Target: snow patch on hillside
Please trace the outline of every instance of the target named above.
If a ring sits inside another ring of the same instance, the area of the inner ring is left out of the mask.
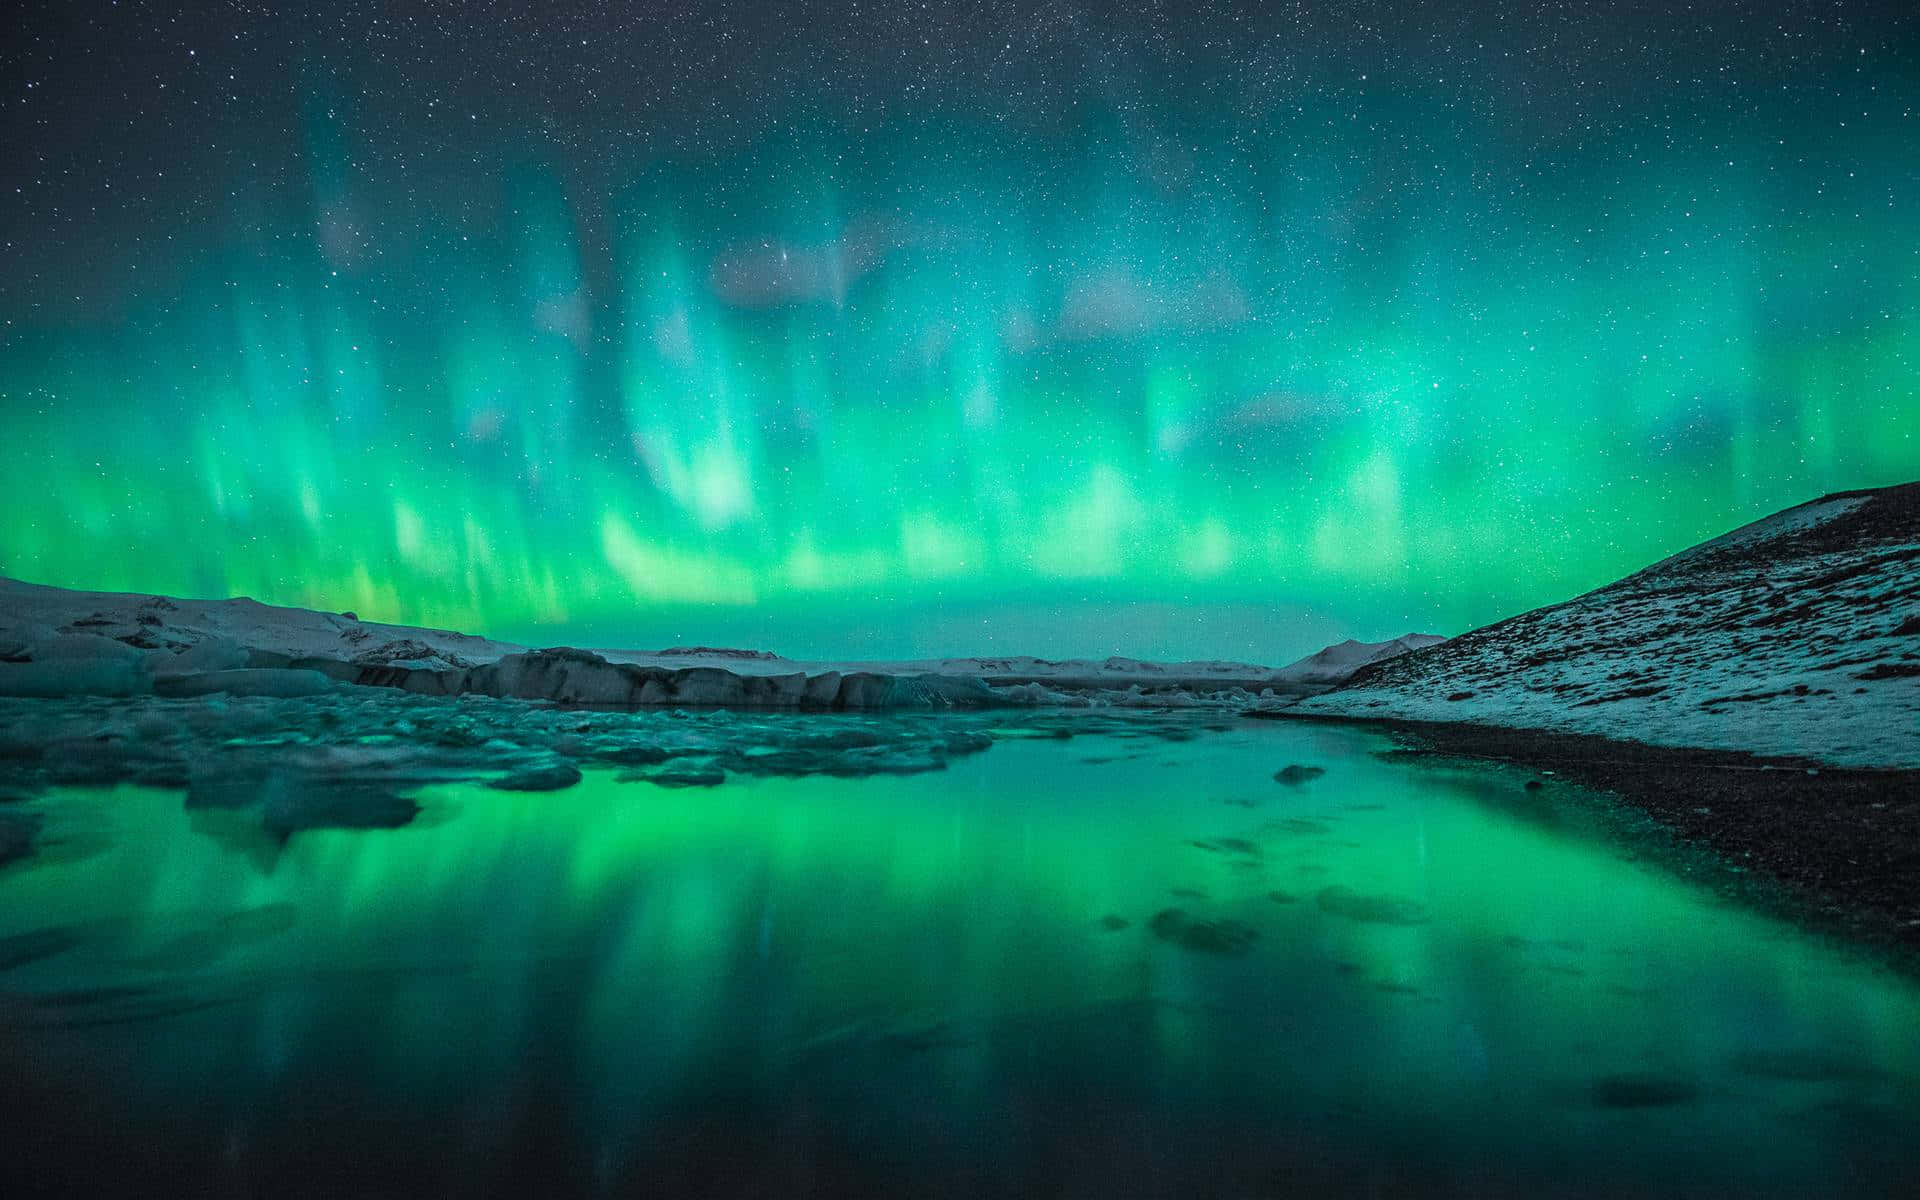
[[[1870,500],[1866,495],[1843,495],[1822,498],[1781,511],[1675,554],[1644,569],[1643,573],[1665,571],[1707,556],[1757,547],[1773,541],[1816,529],[1857,510]]]
[[[1594,734],[1658,744],[1802,756],[1841,766],[1920,767],[1920,484],[1826,498],[1790,509],[1684,552],[1603,589],[1465,634],[1437,648],[1361,669],[1344,687],[1297,703],[1297,712],[1369,718],[1465,722]]]

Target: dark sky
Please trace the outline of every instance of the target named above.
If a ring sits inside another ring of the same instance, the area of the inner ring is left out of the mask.
[[[2,52],[8,174],[0,194],[0,399],[16,496],[0,526],[0,571],[65,585],[224,592],[515,632],[559,624],[660,641],[692,619],[795,650],[972,651],[1017,623],[1032,650],[1279,656],[1332,629],[1376,636],[1474,623],[1603,582],[1672,549],[1815,493],[1918,475],[1915,26],[1900,4],[873,4],[164,6],[72,3],[20,8]]]

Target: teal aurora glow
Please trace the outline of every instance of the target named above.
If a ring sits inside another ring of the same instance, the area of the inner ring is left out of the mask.
[[[792,654],[1044,652],[1288,657],[1339,633],[1450,632],[1602,583],[1679,547],[1812,494],[1920,476],[1914,75],[1897,26],[1836,21],[1795,39],[1741,24],[1740,12],[1627,18],[1613,39],[1574,39],[1543,15],[1503,24],[1437,14],[1388,42],[1333,17],[1250,15],[1219,30],[1074,15],[928,31],[896,12],[814,29],[777,10],[617,29],[470,27],[342,6],[340,15],[108,27],[12,46],[13,95],[0,354],[0,572],[66,586],[254,597],[531,638],[561,624],[615,642],[743,638]]]

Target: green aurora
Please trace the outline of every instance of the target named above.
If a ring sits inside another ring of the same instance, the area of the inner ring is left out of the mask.
[[[1455,631],[1595,587],[1704,537],[1822,492],[1920,477],[1920,266],[1914,76],[1892,33],[1690,71],[1592,97],[1503,95],[1499,43],[1392,65],[1346,44],[1312,62],[1248,36],[1197,89],[1160,74],[1122,33],[1084,28],[1007,51],[1054,82],[1042,116],[986,71],[918,103],[907,71],[845,83],[781,81],[765,102],[715,93],[726,115],[613,135],[601,109],[574,120],[533,86],[476,96],[450,41],[419,45],[403,78],[376,41],[328,56],[162,44],[178,97],[112,123],[109,162],[31,118],[82,82],[51,67],[8,122],[35,152],[8,189],[0,357],[0,573],[59,586],[256,598],[510,636],[635,644],[741,639],[799,656],[1014,652],[1289,658],[1333,636]],[[189,104],[204,122],[190,135],[158,131]]]

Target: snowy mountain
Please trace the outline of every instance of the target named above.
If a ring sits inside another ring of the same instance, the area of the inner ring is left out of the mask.
[[[1303,683],[1333,686],[1346,680],[1363,667],[1395,658],[1408,652],[1439,644],[1447,639],[1437,635],[1412,633],[1385,642],[1365,643],[1350,639],[1328,647],[1283,669],[1281,674],[1291,680]]]
[[[1293,706],[1299,714],[1470,723],[1593,734],[1665,745],[1805,756],[1835,765],[1920,767],[1920,483],[1825,496],[1735,530],[1573,600],[1520,615],[1400,657],[1363,666],[1341,687]]]

